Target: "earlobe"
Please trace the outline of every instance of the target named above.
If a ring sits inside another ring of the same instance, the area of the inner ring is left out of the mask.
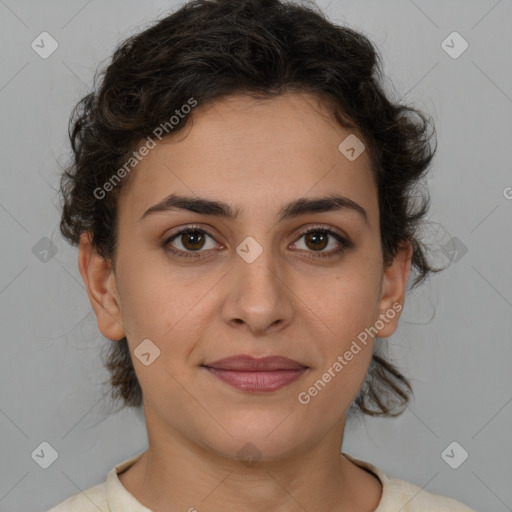
[[[110,261],[106,261],[94,248],[92,244],[89,232],[83,232],[80,237],[79,252],[79,269],[87,290],[90,301],[97,318],[98,328],[105,337],[111,340],[120,340],[125,336],[125,332],[122,320],[122,314],[120,301],[117,291],[115,275]]]
[[[379,307],[379,318],[382,322],[377,325],[384,324],[383,328],[379,330],[377,337],[384,338],[391,336],[396,329],[398,324],[398,320],[404,304],[408,278],[410,272],[413,249],[411,243],[407,243],[401,246],[390,265],[385,270],[383,278],[381,295]]]

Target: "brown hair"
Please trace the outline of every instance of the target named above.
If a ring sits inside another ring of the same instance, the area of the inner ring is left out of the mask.
[[[69,133],[74,159],[63,173],[60,191],[64,200],[60,228],[63,235],[71,244],[78,245],[81,232],[90,231],[93,245],[103,258],[114,261],[116,252],[116,206],[120,191],[129,184],[130,174],[101,199],[95,194],[132,155],[135,149],[175,112],[193,96],[200,106],[236,94],[246,94],[257,99],[271,98],[290,91],[313,93],[332,111],[339,123],[361,136],[370,157],[378,188],[381,240],[385,267],[403,243],[413,244],[412,272],[416,274],[412,287],[423,282],[431,272],[442,270],[432,268],[426,260],[426,246],[418,237],[420,224],[429,208],[430,199],[426,190],[419,191],[418,186],[426,173],[437,148],[429,145],[435,131],[428,133],[429,119],[419,110],[388,99],[382,88],[381,58],[373,44],[360,32],[330,23],[316,6],[273,0],[193,0],[140,33],[129,38],[116,49],[95,90],[80,100],[71,116]],[[396,416],[402,413],[412,393],[410,382],[383,356],[381,342],[376,345],[366,379],[350,410],[373,416]],[[124,338],[116,342],[109,342],[110,352],[105,364],[110,372],[111,398],[122,400],[123,406],[141,407],[142,391],[134,371],[127,342]],[[190,116],[184,116],[170,134],[183,130]]]

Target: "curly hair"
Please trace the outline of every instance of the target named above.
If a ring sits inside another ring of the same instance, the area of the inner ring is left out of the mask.
[[[437,148],[430,145],[436,130],[429,132],[430,120],[420,110],[389,100],[383,88],[381,57],[371,41],[360,32],[334,24],[313,4],[271,0],[192,0],[143,31],[128,38],[117,47],[108,66],[96,75],[93,91],[78,102],[68,123],[73,158],[61,177],[60,190],[63,201],[60,228],[62,235],[73,245],[78,246],[81,232],[89,232],[94,249],[105,259],[115,263],[117,232],[117,200],[121,191],[131,183],[132,172],[99,201],[96,193],[160,125],[169,126],[169,116],[193,97],[200,106],[237,94],[244,94],[256,99],[272,98],[287,92],[304,92],[316,95],[331,111],[340,125],[358,134],[366,146],[378,188],[381,242],[384,266],[388,265],[403,244],[412,244],[411,271],[416,274],[412,287],[418,286],[433,272],[443,270],[431,267],[427,259],[427,245],[420,239],[419,229],[431,203],[426,186],[419,190]],[[413,392],[409,381],[383,354],[380,342],[375,348],[365,381],[349,412],[377,416],[397,416],[404,411]],[[125,338],[110,344],[110,351],[104,365],[110,371],[110,398],[122,400],[123,406],[140,407],[143,402],[142,390],[136,376],[127,342]],[[173,134],[183,130],[191,116],[187,116],[165,133]]]

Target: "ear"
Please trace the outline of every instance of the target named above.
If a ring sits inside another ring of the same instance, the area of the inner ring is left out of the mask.
[[[96,315],[99,329],[104,336],[111,340],[120,340],[125,336],[125,332],[122,320],[122,312],[116,284],[116,278],[110,261],[106,261],[102,256],[98,254],[92,244],[89,232],[83,232],[80,237],[79,252],[79,269],[83,280],[86,286],[90,301]]]
[[[404,305],[407,283],[410,271],[413,249],[411,244],[409,242],[401,246],[393,260],[388,266],[384,273],[381,290],[381,295],[379,305],[379,324],[384,324],[383,328],[378,330],[377,337],[384,338],[390,337],[397,328],[399,317]]]

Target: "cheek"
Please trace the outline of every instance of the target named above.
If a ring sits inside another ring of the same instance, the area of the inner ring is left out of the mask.
[[[332,375],[326,375],[326,379],[331,379],[330,393],[357,393],[358,387],[363,381],[372,356],[374,341],[369,330],[378,318],[378,307],[381,275],[378,261],[359,257],[353,259],[328,279],[322,280],[323,286],[320,290],[317,286],[313,294],[310,282],[309,287],[304,284],[303,291],[308,298],[304,301],[321,321],[317,324],[320,331],[310,333],[317,341],[316,346],[320,356],[321,364],[318,369],[318,376],[330,369]],[[338,362],[338,356],[343,357],[344,361]],[[340,364],[344,367],[340,371]]]
[[[324,280],[323,290],[310,293],[308,301],[335,333],[343,334],[343,338],[356,334],[373,323],[377,319],[378,311],[381,277],[375,264],[365,266],[360,263],[344,267],[334,275]]]
[[[134,345],[139,340],[147,338],[156,340],[162,336],[165,331],[165,326],[172,324],[172,317],[180,312],[174,306],[179,303],[176,299],[176,290],[161,276],[165,270],[157,254],[144,254],[128,244],[120,243],[117,268],[118,286],[122,308],[123,321],[127,332],[128,339]]]
[[[331,293],[325,293],[322,299],[318,298],[315,307],[328,329],[322,328],[323,335],[314,332],[317,342],[316,347],[319,354],[319,364],[302,391],[306,394],[305,398],[314,402],[321,412],[318,416],[334,421],[341,410],[345,410],[355,398],[365,379],[373,352],[374,340],[366,330],[373,325],[377,313],[376,304],[378,296],[375,284],[370,278],[352,274],[350,278],[335,280],[330,289]]]
[[[123,321],[127,331],[130,344],[134,347],[144,339],[149,338],[163,351],[172,346],[173,354],[180,351],[186,352],[196,333],[194,326],[200,326],[201,320],[208,311],[204,311],[209,301],[204,296],[215,284],[218,279],[216,275],[196,275],[189,269],[168,265],[164,256],[141,255],[134,253],[120,261],[118,271],[118,278],[121,284],[119,288],[122,307]]]

